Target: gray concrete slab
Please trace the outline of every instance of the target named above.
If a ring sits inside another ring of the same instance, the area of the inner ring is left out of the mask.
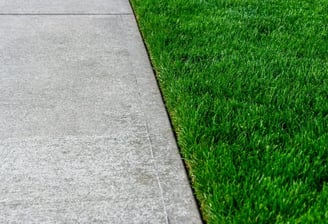
[[[71,13],[76,14],[80,13],[93,14],[121,14],[132,13],[128,0],[0,0],[0,14],[63,14],[67,14]]]
[[[179,223],[202,223],[195,203],[162,100],[133,15],[45,15],[1,15],[0,16],[0,180],[0,223]],[[114,3],[108,0],[109,5]]]

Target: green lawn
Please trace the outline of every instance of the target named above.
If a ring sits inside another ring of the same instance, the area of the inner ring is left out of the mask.
[[[182,155],[186,162],[204,219],[210,223],[328,223],[328,12],[328,0],[131,0],[142,32],[144,36],[177,136]]]

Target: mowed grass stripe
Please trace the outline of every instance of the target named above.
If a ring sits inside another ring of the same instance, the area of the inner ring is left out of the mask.
[[[177,135],[180,148],[189,169],[189,173],[204,217],[208,223],[328,223],[328,76],[328,1],[322,0],[185,0],[131,0],[149,51]]]

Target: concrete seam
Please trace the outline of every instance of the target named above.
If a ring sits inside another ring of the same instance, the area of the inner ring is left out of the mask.
[[[158,173],[158,169],[156,165],[156,160],[154,154],[154,149],[152,140],[150,136],[150,134],[147,116],[143,109],[142,112],[144,118],[143,121],[146,129],[147,135],[147,140],[150,146],[150,151],[152,163],[153,169],[154,167],[155,174],[160,192],[161,200],[162,201],[165,218],[166,224],[170,224],[164,197],[164,192],[161,183],[160,178]],[[137,90],[139,105],[142,105],[140,99],[142,98],[139,86],[137,77],[135,73],[132,74],[134,74],[133,77],[135,82],[137,86]]]
[[[168,215],[166,205],[165,206],[164,194],[163,187],[162,189],[161,183],[157,170],[158,170],[155,161],[154,152],[153,148],[153,144],[151,138],[149,134],[148,122],[146,121],[145,120],[146,125],[147,137],[150,145],[150,149],[152,160],[153,166],[155,169],[156,177],[160,191],[162,202],[164,208],[164,212],[166,221],[167,224],[170,224]]]
[[[133,15],[133,13],[0,13],[0,16],[128,16]]]
[[[143,117],[144,117],[143,121],[146,129],[147,135],[147,140],[150,146],[150,151],[152,163],[152,165],[154,169],[156,178],[160,192],[161,200],[162,201],[165,218],[166,224],[170,224],[164,197],[164,192],[161,183],[160,178],[158,173],[158,169],[156,165],[156,160],[154,154],[154,149],[152,140],[150,136],[150,134],[148,120],[146,113],[142,110]],[[140,100],[142,97],[139,86],[138,79],[135,73],[133,73],[133,77],[135,82],[137,86],[137,90],[139,105],[143,105]]]

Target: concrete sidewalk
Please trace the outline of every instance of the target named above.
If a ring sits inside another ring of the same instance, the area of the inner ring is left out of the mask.
[[[159,91],[128,0],[55,0],[51,1],[39,0],[0,0],[0,184],[0,223],[155,223],[180,223],[184,224],[201,223],[200,218],[170,126]]]

